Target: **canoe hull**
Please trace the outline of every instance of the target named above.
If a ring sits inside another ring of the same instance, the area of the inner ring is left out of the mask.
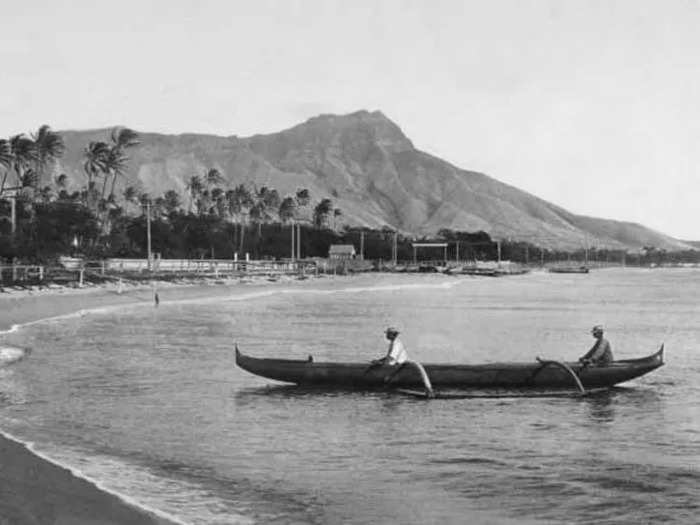
[[[311,360],[288,360],[250,357],[243,354],[236,347],[236,362],[239,367],[253,374],[277,381],[307,386],[319,386],[331,388],[374,389],[386,386],[385,379],[397,370],[394,366],[373,366],[363,363],[349,363],[315,362]],[[531,363],[501,363],[474,365],[423,364],[434,388],[576,388],[575,381],[565,367],[551,366],[536,361]],[[584,367],[578,362],[566,363],[578,377],[586,389],[593,388],[610,387],[643,375],[663,365],[663,345],[657,352],[644,358],[616,361],[605,367]],[[419,371],[412,366],[404,366],[391,379],[391,387],[421,388],[423,384]]]
[[[589,268],[585,267],[573,267],[557,268],[555,267],[548,270],[551,273],[568,273],[585,274],[589,273]]]

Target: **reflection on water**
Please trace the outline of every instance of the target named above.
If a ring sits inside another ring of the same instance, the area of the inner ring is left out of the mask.
[[[651,518],[681,523],[696,515],[700,474],[698,387],[694,371],[700,368],[699,275],[629,271],[594,272],[585,277],[538,275],[502,280],[472,279],[461,281],[434,276],[365,276],[349,283],[363,293],[329,293],[325,290],[254,297],[244,301],[169,304],[164,291],[157,316],[122,310],[38,326],[14,335],[16,345],[35,348],[31,356],[0,372],[0,426],[79,466],[104,483],[195,523],[207,524],[252,521],[262,523],[648,523]],[[251,355],[303,359],[310,353],[320,361],[368,361],[384,350],[383,327],[399,323],[410,357],[423,362],[470,363],[534,360],[536,355],[565,360],[577,359],[590,345],[589,325],[604,321],[618,358],[633,358],[650,353],[665,329],[668,365],[621,388],[586,397],[465,398],[428,401],[384,391],[354,392],[272,384],[235,367],[232,338]]]
[[[595,396],[585,398],[585,404],[588,409],[588,417],[594,422],[606,423],[614,421],[615,411],[615,393],[611,392],[603,392]]]

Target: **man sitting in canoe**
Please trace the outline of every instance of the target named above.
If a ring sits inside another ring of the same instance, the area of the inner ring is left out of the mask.
[[[408,357],[407,353],[402,343],[398,337],[399,331],[393,327],[388,327],[385,332],[386,339],[389,340],[389,347],[386,356],[376,360],[372,361],[372,364],[380,365],[384,364],[391,365],[400,365],[407,361]]]
[[[592,328],[591,332],[596,341],[592,348],[582,357],[578,361],[587,366],[608,366],[613,360],[613,356],[610,343],[603,336],[604,331],[602,325],[597,325]]]

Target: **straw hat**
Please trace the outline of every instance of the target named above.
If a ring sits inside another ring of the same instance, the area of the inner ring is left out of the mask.
[[[390,326],[385,330],[385,334],[393,334],[398,335],[399,333],[399,331],[394,327]]]

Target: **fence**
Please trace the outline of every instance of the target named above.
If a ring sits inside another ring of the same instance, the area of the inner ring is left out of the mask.
[[[121,273],[126,272],[185,273],[222,275],[239,274],[253,275],[260,274],[292,274],[315,271],[317,264],[313,261],[253,261],[249,260],[244,261],[225,259],[168,259],[156,258],[152,260],[150,266],[148,259],[111,259],[87,262],[84,265],[92,270],[98,270],[102,273],[111,272]]]
[[[12,265],[0,265],[0,282],[7,283],[5,282],[42,281],[45,275],[45,267],[40,265],[22,265],[14,264]]]

